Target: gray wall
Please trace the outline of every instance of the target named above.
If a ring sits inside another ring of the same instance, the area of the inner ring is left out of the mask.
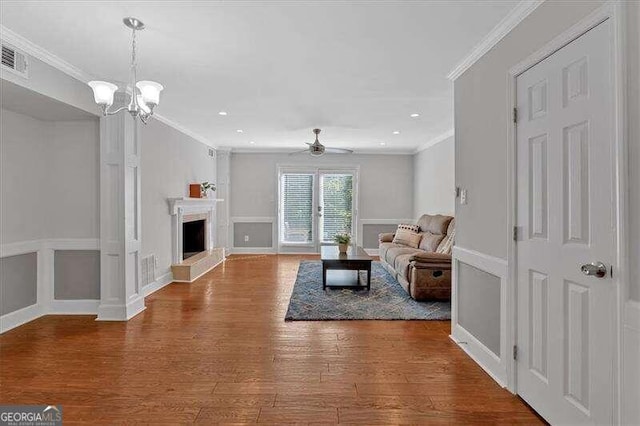
[[[379,245],[378,237],[380,233],[394,233],[397,228],[397,224],[390,225],[388,224],[363,224],[363,248],[370,249],[377,249]]]
[[[500,278],[469,265],[460,262],[457,270],[458,280],[457,296],[458,304],[458,323],[474,336],[496,355],[500,357]]]
[[[10,313],[34,304],[37,302],[37,253],[29,253],[0,259],[0,316]]]
[[[507,258],[507,244],[509,232],[505,225],[507,221],[507,136],[506,131],[510,116],[505,106],[508,70],[602,5],[604,1],[548,2],[544,3],[460,77],[455,81],[456,184],[468,188],[468,205],[456,206],[457,228],[457,245],[503,259]],[[640,301],[640,69],[639,61],[640,51],[640,3],[625,1],[627,25],[627,103],[629,180],[630,256],[631,273],[628,297]],[[488,284],[471,271],[463,270],[459,276],[459,317],[461,324],[490,349],[497,350],[495,338],[500,333],[496,317],[499,313],[500,295],[495,291],[476,291]],[[638,340],[637,327],[628,320],[623,329],[623,361],[622,372],[623,422],[631,424],[637,422],[638,410]]]
[[[456,184],[468,189],[468,204],[456,208],[457,226],[456,245],[505,259],[507,255],[508,230],[505,225],[507,221],[507,134],[506,129],[511,118],[506,107],[508,70],[529,56],[598,7],[602,1],[574,1],[570,2],[545,2],[455,81],[454,90],[455,96]]]
[[[454,137],[452,136],[414,155],[413,159],[414,163],[414,217],[418,218],[423,214],[437,214],[454,215],[455,205],[455,197],[454,193],[455,181],[454,164],[455,156]]]
[[[0,132],[0,243],[4,244],[37,240],[74,238],[83,239],[97,239],[99,235],[99,124],[97,119],[70,121],[44,121],[22,114],[2,109]],[[60,299],[99,299],[99,283],[94,272],[98,269],[96,252],[91,252],[94,259],[90,259],[82,252],[69,251],[67,256],[76,260],[59,263],[59,252],[55,258],[55,298]],[[37,270],[36,253],[2,259],[2,277],[3,314],[24,306],[25,300],[31,304],[35,303]]]
[[[27,116],[2,109],[0,114],[0,243],[4,244],[13,242],[35,240],[43,238],[44,232],[44,221],[43,182],[50,183],[45,175],[46,155],[44,155],[45,141],[49,139],[48,132],[49,128],[48,123]]]
[[[62,122],[50,122],[35,119],[26,115],[1,109],[0,148],[0,164],[1,170],[0,195],[2,202],[0,208],[0,244],[54,238],[99,238],[99,125],[97,119]]]
[[[277,218],[277,166],[306,166],[331,168],[333,166],[359,166],[359,219],[400,219],[413,217],[413,160],[411,155],[328,155],[318,158],[313,158],[307,155],[291,156],[279,153],[233,153],[231,157],[231,176],[230,183],[231,196],[230,217],[268,217]],[[275,242],[278,236],[273,235]]]
[[[56,250],[54,254],[54,299],[59,300],[96,299],[100,299],[100,252],[95,250]]]
[[[455,163],[456,185],[466,188],[468,192],[466,205],[456,204],[456,216],[457,222],[456,245],[506,260],[509,231],[506,226],[507,220],[507,183],[508,179],[507,138],[506,130],[511,117],[506,108],[508,70],[532,54],[597,8],[602,2],[575,1],[571,2],[545,2],[454,82],[455,110]],[[466,319],[468,327],[483,325],[483,330],[468,330],[489,348],[495,347],[495,338],[500,332],[495,316],[499,314],[500,304],[500,293],[494,291],[474,292],[478,277],[463,271],[458,280],[461,299],[466,296],[465,291],[476,296],[472,305],[464,304],[460,306],[458,316]]]
[[[205,181],[216,182],[216,160],[208,155],[208,146],[156,120],[151,120],[147,126],[143,126],[141,132],[141,173],[142,257],[153,254],[157,255],[157,265],[156,278],[170,272],[172,257],[172,236],[171,217],[168,209],[167,198],[188,196],[188,184]]]

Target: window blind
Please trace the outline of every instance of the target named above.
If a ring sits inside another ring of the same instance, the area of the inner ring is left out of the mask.
[[[291,243],[313,243],[313,174],[307,174],[287,173],[282,175],[281,180],[281,192],[282,196],[281,217],[281,241]]]

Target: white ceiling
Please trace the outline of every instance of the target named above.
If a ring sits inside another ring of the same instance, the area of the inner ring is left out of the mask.
[[[518,0],[472,1],[317,1],[156,2],[116,1],[105,2],[85,1],[64,2],[1,1],[1,24],[99,79],[127,81],[130,52],[130,33],[120,21],[124,16],[136,16],[148,26],[139,36],[139,78],[160,81],[165,87],[157,112],[210,141],[213,145],[247,149],[303,148],[303,143],[313,141],[312,128],[322,127],[321,141],[329,146],[388,152],[411,151],[453,128],[452,84],[446,78],[447,73],[517,4]],[[218,115],[219,110],[229,112],[225,117]],[[410,118],[411,113],[420,113],[420,118]]]

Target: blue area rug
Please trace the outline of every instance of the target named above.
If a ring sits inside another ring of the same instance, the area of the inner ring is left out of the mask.
[[[290,321],[337,320],[447,320],[451,318],[450,302],[432,301],[418,302],[412,299],[400,285],[384,268],[379,262],[372,262],[371,290],[351,289],[332,289],[322,290],[322,265],[320,261],[301,261],[285,320]],[[361,272],[361,279],[366,279],[366,272]]]

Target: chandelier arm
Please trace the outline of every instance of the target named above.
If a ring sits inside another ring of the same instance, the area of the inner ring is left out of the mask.
[[[104,114],[105,116],[110,115],[114,115],[124,110],[128,110],[128,108],[127,106],[123,106],[113,111],[109,111],[105,109],[104,112]]]

